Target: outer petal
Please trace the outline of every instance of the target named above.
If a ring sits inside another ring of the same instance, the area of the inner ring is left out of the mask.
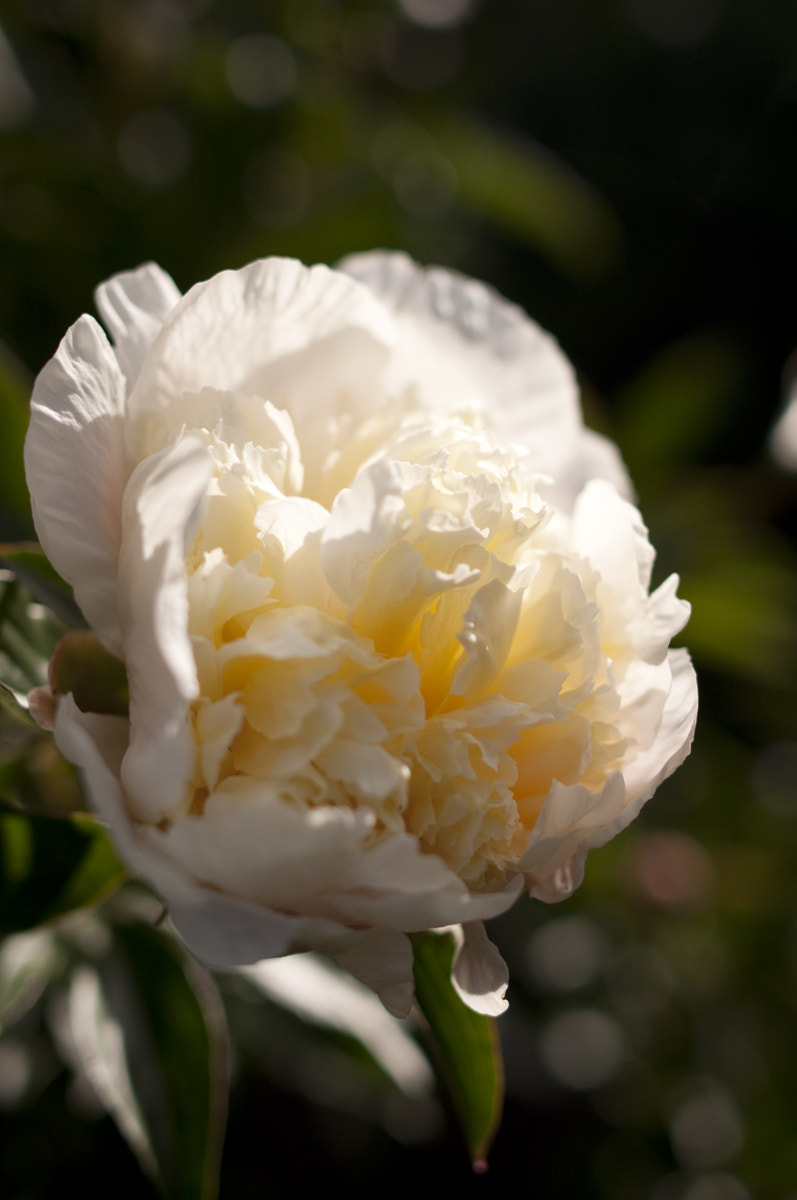
[[[185,393],[197,393],[207,387],[262,396],[290,412],[301,440],[303,422],[314,422],[340,400],[348,411],[370,405],[392,338],[392,323],[384,310],[366,290],[341,273],[319,266],[308,268],[293,260],[273,258],[255,262],[238,271],[225,271],[191,289],[172,312],[154,343],[129,403],[133,414],[169,405]]]
[[[374,252],[344,258],[339,268],[366,284],[396,315],[399,339],[387,375],[391,394],[416,385],[421,406],[436,411],[448,411],[473,405],[484,410],[503,439],[523,444],[531,469],[555,480],[548,493],[566,510],[585,481],[597,472],[611,479],[624,491],[630,490],[626,471],[608,443],[583,429],[574,373],[555,341],[518,308],[481,283],[441,268],[421,268],[402,253]]]
[[[652,745],[641,753],[623,770],[629,804],[627,819],[609,833],[606,841],[633,819],[645,801],[650,798],[663,780],[671,775],[686,758],[691,748],[697,720],[698,704],[697,678],[688,653],[685,649],[670,650],[668,657],[672,673],[672,682],[657,736]]]
[[[422,853],[414,837],[408,835],[394,837],[379,844],[353,862],[345,880],[346,891],[333,898],[340,905],[346,922],[379,925],[411,931],[489,919],[505,912],[512,906],[522,890],[522,878],[518,875],[497,892],[470,893],[458,877],[436,856]]]
[[[523,888],[520,875],[499,892],[472,895],[461,881],[437,856],[422,853],[414,836],[398,835],[370,847],[364,844],[372,826],[367,813],[321,806],[305,813],[268,794],[266,786],[253,781],[244,789],[222,786],[212,795],[201,818],[178,817],[168,829],[146,828],[141,837],[182,865],[183,871],[217,894],[236,895],[247,905],[307,915],[361,930],[371,927],[411,931],[492,917],[509,909]]]
[[[121,765],[129,735],[129,722],[126,718],[81,713],[71,694],[59,699],[54,731],[55,743],[67,759],[78,767],[90,802],[96,813],[107,822],[121,856],[134,873],[151,883],[161,895],[181,901],[202,899],[199,890],[177,863],[149,847],[140,839],[137,827],[130,818],[120,778]]]
[[[172,922],[191,950],[210,966],[219,969],[228,969],[257,962],[265,958],[279,957],[292,951],[344,943],[352,937],[352,932],[331,921],[287,915],[198,886],[189,899],[170,902],[169,910]]]
[[[120,562],[120,611],[130,692],[131,743],[123,767],[124,784],[137,815],[156,822],[182,800],[194,751],[187,719],[189,701],[198,693],[195,662],[188,633],[188,605],[185,557],[202,508],[213,465],[205,448],[198,442],[187,439],[146,460],[134,471],[124,497],[124,534]]]
[[[95,298],[101,316],[113,339],[117,358],[130,388],[135,383],[151,344],[169,313],[180,299],[180,293],[170,276],[154,263],[147,263],[135,270],[117,274],[96,289]]]
[[[59,750],[78,767],[92,807],[107,822],[122,857],[136,875],[150,883],[166,902],[173,922],[193,952],[213,967],[230,968],[314,945],[343,949],[360,935],[333,922],[288,916],[203,888],[175,858],[161,852],[158,842],[130,817],[120,776],[129,730],[127,719],[81,713],[70,694],[59,700],[54,734]]]
[[[90,316],[83,316],[73,325],[35,382],[31,404],[31,419],[25,446],[25,464],[37,533],[51,563],[73,587],[78,605],[106,647],[119,655],[121,640],[117,609],[117,570],[121,531],[121,501],[128,473],[123,440],[125,385],[117,360],[100,326]]]
[[[339,964],[376,992],[385,1007],[394,1017],[405,1017],[409,1013],[414,991],[412,946],[407,936],[397,931],[377,928],[362,934],[350,947],[334,953],[334,957]]]

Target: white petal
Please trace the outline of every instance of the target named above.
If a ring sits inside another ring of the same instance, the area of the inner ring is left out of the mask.
[[[451,689],[453,695],[476,698],[485,694],[506,661],[517,626],[523,594],[520,590],[512,591],[500,579],[494,578],[476,592],[464,616],[462,631],[458,636],[468,657],[458,670]]]
[[[241,899],[198,887],[189,901],[171,903],[169,907],[171,921],[193,953],[212,968],[227,969],[286,954],[293,948],[303,948],[314,943],[311,932],[323,931],[329,939],[342,932],[338,926],[323,922],[311,923],[300,918],[279,913]]]
[[[530,889],[530,896],[548,903],[556,903],[568,898],[583,882],[587,850],[573,855],[550,875]]]
[[[646,596],[655,555],[648,538],[647,530],[637,509],[623,499],[611,485],[601,480],[593,480],[582,490],[574,509],[572,539],[575,552],[584,556],[601,575],[603,589],[611,593],[611,603],[601,606],[616,617],[621,629],[625,630],[636,621],[642,598]]]
[[[278,797],[279,780],[272,786],[256,779],[237,776],[225,781],[211,796],[202,817],[188,816],[176,819],[168,829],[148,828],[145,836],[180,863],[204,886],[267,908],[320,915],[333,920],[345,920],[325,898],[346,880],[373,823],[368,813],[325,807],[303,812]]]
[[[672,672],[672,681],[657,736],[653,744],[623,769],[629,803],[627,819],[622,822],[621,828],[631,820],[664,779],[670,776],[688,755],[694,737],[698,708],[697,678],[687,651],[683,648],[669,651],[669,662]]]
[[[398,1018],[407,1016],[410,1010],[414,990],[412,946],[406,935],[395,930],[376,928],[358,936],[351,946],[333,953],[337,962],[376,993],[389,1013]]]
[[[321,541],[321,564],[326,577],[336,594],[348,605],[354,606],[364,593],[369,575],[376,561],[411,523],[403,499],[404,479],[397,465],[388,460],[378,462],[358,474],[351,488],[342,490],[336,499]]]
[[[119,571],[121,616],[130,695],[131,743],[123,767],[123,782],[137,816],[156,822],[184,798],[193,750],[187,719],[188,703],[198,692],[195,663],[188,633],[188,604],[185,556],[202,508],[212,467],[206,448],[187,438],[141,464],[131,477],[124,499],[124,532]]]
[[[150,347],[169,313],[180,299],[180,293],[170,276],[154,263],[147,263],[135,270],[115,275],[96,289],[95,298],[99,312],[113,339],[116,355],[130,388],[135,383]]]
[[[255,262],[238,271],[225,271],[191,289],[174,309],[152,347],[129,404],[133,414],[171,404],[185,393],[199,392],[206,387],[261,396],[290,413],[302,441],[302,425],[313,426],[335,403],[365,411],[371,402],[392,335],[391,322],[381,306],[364,289],[344,275],[322,266],[307,268],[293,260],[271,258]]]
[[[593,793],[581,785],[566,786],[555,781],[535,825],[530,843],[521,864],[529,879],[531,895],[548,900],[564,898],[577,886],[583,873],[583,861],[588,851],[605,844],[630,823],[659,786],[686,758],[692,743],[697,714],[697,681],[686,650],[670,651],[672,682],[657,737],[649,749],[643,751],[619,772],[613,773],[600,793]]]
[[[490,1016],[498,1016],[508,1008],[508,1002],[505,998],[509,978],[507,966],[497,949],[488,939],[484,926],[481,922],[471,922],[462,927],[461,934],[456,933],[458,944],[452,964],[452,983],[456,991],[465,1004],[478,1013]]]
[[[339,267],[367,285],[396,315],[399,339],[387,374],[388,392],[398,394],[408,386],[416,387],[421,406],[436,412],[476,406],[486,412],[502,439],[523,445],[531,471],[544,473],[554,481],[546,492],[568,509],[574,496],[593,473],[628,482],[625,469],[603,440],[583,430],[573,370],[555,341],[518,308],[485,285],[442,268],[421,268],[401,253],[376,252],[346,257]]]
[[[437,856],[422,853],[415,838],[407,835],[393,837],[360,854],[348,867],[345,877],[345,887],[334,899],[343,919],[353,924],[382,925],[407,931],[421,931],[429,928],[489,919],[508,910],[523,889],[522,877],[517,876],[497,892],[470,893],[462,882]]]
[[[202,898],[196,886],[178,864],[149,846],[139,838],[137,826],[130,820],[120,779],[121,763],[128,743],[129,721],[120,717],[81,713],[70,694],[61,698],[58,703],[54,734],[57,746],[67,759],[78,767],[90,803],[95,812],[107,823],[122,860],[140,877],[148,881],[163,897],[183,901],[194,897],[198,900]]]
[[[569,454],[560,458],[552,489],[545,494],[552,495],[565,512],[571,512],[576,498],[587,482],[593,479],[605,480],[612,484],[621,496],[633,503],[635,494],[633,485],[616,443],[586,427],[571,445]]]
[[[30,425],[25,446],[25,464],[37,534],[52,565],[74,588],[77,601],[89,623],[109,650],[119,655],[121,646],[117,606],[117,572],[121,530],[121,505],[127,474],[123,437],[125,385],[118,363],[102,330],[92,317],[83,316],[71,327],[54,356],[40,372],[33,389]]]
[[[229,968],[313,946],[343,949],[358,935],[334,922],[289,916],[201,887],[188,869],[170,853],[158,833],[131,820],[120,779],[120,767],[127,743],[128,721],[122,718],[81,713],[70,694],[59,700],[54,737],[61,752],[78,767],[92,808],[107,822],[122,859],[134,873],[152,885],[166,902],[173,923],[192,951],[212,967]]]
[[[797,471],[797,391],[793,382],[788,392],[786,406],[784,410],[780,415],[770,434],[769,441],[769,448],[773,457],[780,467],[788,471]]]
[[[255,520],[274,581],[276,594],[283,605],[311,605],[324,611],[335,612],[335,604],[329,584],[323,575],[320,552],[321,536],[329,517],[328,511],[316,502],[301,496],[292,496],[265,502],[258,510]]]
[[[572,856],[583,854],[591,848],[603,844],[621,828],[626,798],[625,786],[621,773],[617,771],[611,775],[602,789],[596,793],[579,783],[567,785],[554,780],[547,798],[536,821],[529,844],[520,865],[527,875],[533,895],[535,887],[562,869],[568,869]],[[609,828],[613,832],[604,834]]]

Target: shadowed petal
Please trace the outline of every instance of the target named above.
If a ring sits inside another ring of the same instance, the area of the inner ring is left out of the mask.
[[[188,629],[188,602],[185,557],[202,509],[212,465],[204,445],[186,438],[169,449],[146,460],[134,471],[124,497],[124,534],[119,567],[121,617],[130,694],[131,743],[123,765],[123,781],[137,816],[156,822],[183,799],[193,753],[193,745],[187,719],[189,702],[199,693],[195,665]]]
[[[73,587],[78,605],[106,648],[118,655],[122,649],[117,608],[117,571],[121,532],[121,503],[127,475],[123,436],[125,385],[116,357],[98,323],[85,314],[69,330],[52,359],[44,366],[35,383],[31,403],[31,419],[25,446],[25,466],[38,538],[53,566]]]

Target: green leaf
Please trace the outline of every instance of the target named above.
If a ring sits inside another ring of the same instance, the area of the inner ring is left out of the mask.
[[[621,227],[612,209],[595,188],[550,150],[518,135],[473,120],[459,119],[437,124],[431,130],[439,150],[447,157],[456,171],[461,201],[486,218],[542,252],[569,276],[589,279],[602,275],[615,261],[621,240]]]
[[[118,859],[105,829],[91,816],[54,817],[15,811],[6,803],[0,800],[0,933],[18,932],[29,929],[96,902],[125,879],[125,870]]]
[[[73,597],[71,588],[53,568],[40,545],[32,541],[0,543],[0,564],[10,569],[23,585],[29,590],[32,599],[48,606],[59,619],[69,626],[80,625],[83,619]]]
[[[472,1011],[460,998],[451,984],[451,969],[455,948],[453,936],[428,933],[413,936],[415,995],[428,1023],[431,1036],[431,1051],[458,1114],[474,1170],[485,1171],[487,1153],[500,1123],[504,1090],[503,1064],[495,1020]]]
[[[219,997],[208,973],[185,955],[173,938],[143,924],[114,926],[112,948],[100,961],[76,972],[70,994],[70,1025],[86,1074],[142,1165],[171,1200],[212,1200],[217,1195],[220,1154],[226,1119],[227,1072],[226,1029]]]
[[[46,683],[49,659],[56,644],[65,631],[63,625],[50,610],[34,600],[29,590],[15,578],[11,571],[2,569],[0,573],[0,680],[22,701],[32,688]]]

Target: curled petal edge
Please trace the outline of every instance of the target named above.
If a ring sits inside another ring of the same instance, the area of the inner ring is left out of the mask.
[[[451,975],[453,987],[463,1002],[474,1011],[483,1015],[495,1017],[507,1010],[508,1002],[505,997],[509,979],[508,968],[496,947],[488,938],[483,923],[478,921],[459,926],[448,927],[456,942]]]

